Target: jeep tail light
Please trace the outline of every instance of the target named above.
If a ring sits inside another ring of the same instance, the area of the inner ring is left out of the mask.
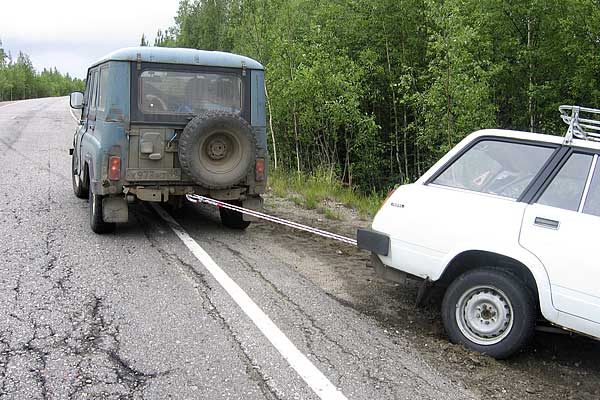
[[[118,181],[120,178],[120,157],[116,156],[110,156],[109,158],[109,162],[108,179],[112,181]]]
[[[264,175],[265,165],[265,160],[263,159],[257,159],[255,165],[255,177],[256,181],[263,181],[265,177]]]

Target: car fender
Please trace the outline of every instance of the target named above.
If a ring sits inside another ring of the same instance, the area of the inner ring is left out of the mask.
[[[439,269],[440,272],[438,276],[431,276],[430,279],[434,281],[438,280],[451,267],[452,261],[466,252],[476,251],[492,253],[511,258],[525,266],[532,274],[536,284],[539,297],[540,310],[542,314],[548,321],[553,322],[557,321],[560,312],[553,307],[551,290],[549,277],[544,266],[536,256],[518,244],[512,245],[505,243],[489,244],[491,243],[474,243],[466,244],[464,243],[456,247],[446,254],[441,263],[443,267]]]

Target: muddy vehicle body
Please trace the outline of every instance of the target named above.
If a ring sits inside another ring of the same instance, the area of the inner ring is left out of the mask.
[[[261,194],[265,192],[268,160],[266,139],[264,73],[263,65],[252,59],[229,53],[197,50],[149,47],[119,49],[98,60],[88,70],[85,93],[76,92],[71,95],[71,107],[81,110],[81,120],[73,139],[72,162],[73,189],[76,196],[89,199],[91,229],[98,233],[112,231],[117,223],[128,222],[128,203],[135,201],[182,203],[186,194],[195,193],[256,210],[262,207]],[[222,209],[221,220],[228,227],[244,229],[251,221],[241,214]]]

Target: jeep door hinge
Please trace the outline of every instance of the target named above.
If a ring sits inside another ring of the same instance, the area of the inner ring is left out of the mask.
[[[246,64],[243,60],[242,63],[242,76],[244,76],[245,78],[246,74]]]
[[[136,57],[137,65],[137,70],[140,71],[141,69],[141,53],[137,53]]]

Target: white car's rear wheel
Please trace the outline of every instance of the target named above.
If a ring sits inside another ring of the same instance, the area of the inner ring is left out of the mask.
[[[491,355],[497,358],[506,358],[518,350],[529,341],[533,333],[535,322],[535,307],[531,292],[518,278],[511,273],[495,268],[486,267],[468,271],[453,281],[446,291],[442,306],[442,317],[446,331],[451,341],[455,343],[460,343],[473,350]]]

